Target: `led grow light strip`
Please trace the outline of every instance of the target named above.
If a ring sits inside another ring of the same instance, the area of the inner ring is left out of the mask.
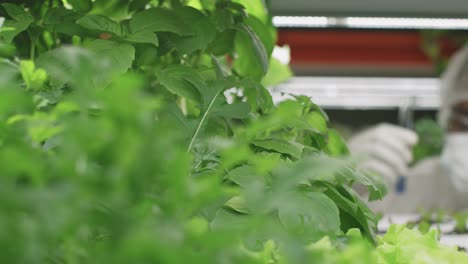
[[[352,28],[386,28],[393,29],[391,28],[412,29],[446,29],[459,30],[468,29],[468,19],[460,19],[438,18],[391,18],[369,17],[370,18],[362,17],[350,17],[345,19],[345,26]]]
[[[303,28],[312,27],[325,27],[329,26],[328,18],[326,17],[322,17],[302,16],[274,16],[273,19],[273,24],[278,27],[305,27]]]
[[[458,30],[468,30],[468,19],[454,18],[403,18],[381,17],[334,17],[312,16],[274,16],[273,21],[274,25],[278,27],[318,28],[331,27],[362,28],[395,29],[435,29]]]

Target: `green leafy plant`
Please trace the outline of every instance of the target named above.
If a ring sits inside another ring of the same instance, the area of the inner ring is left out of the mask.
[[[331,128],[324,112],[307,97],[300,96],[275,106],[265,85],[272,85],[289,77],[290,70],[271,57],[277,35],[263,1],[198,1],[100,0],[36,1],[26,0],[3,3],[0,10],[3,24],[0,30],[0,184],[0,259],[2,263],[183,263],[296,263],[313,262],[318,258],[306,247],[326,237],[337,242],[357,228],[365,240],[367,255],[376,243],[376,217],[351,187],[355,182],[368,186],[371,199],[378,199],[385,195],[385,188],[378,179],[356,170],[342,138]]]
[[[453,214],[453,216],[456,222],[455,231],[455,232],[460,233],[466,233],[467,231],[468,216],[468,212],[464,211],[460,211]]]
[[[429,231],[423,235],[419,231],[408,229],[403,225],[402,226],[392,225],[386,235],[378,237],[378,243],[375,249],[360,238],[359,230],[353,229],[349,230],[344,239],[346,243],[339,245],[326,237],[319,241],[308,246],[309,252],[313,255],[322,263],[406,263],[463,263],[468,260],[468,256],[464,252],[460,252],[454,247],[447,247],[439,245],[437,238],[437,231],[433,230]]]
[[[415,126],[415,130],[419,137],[419,141],[413,150],[414,161],[416,162],[428,157],[440,155],[442,150],[443,144],[443,131],[437,123],[437,122],[431,119],[421,119],[416,122]]]

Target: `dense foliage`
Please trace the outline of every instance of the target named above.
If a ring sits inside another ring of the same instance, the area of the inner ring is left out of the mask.
[[[442,150],[443,146],[443,132],[442,128],[438,125],[436,121],[428,118],[418,120],[415,124],[415,130],[419,137],[419,141],[413,150],[414,161],[416,162],[421,160],[425,158],[437,156],[441,155]]]
[[[395,225],[390,227],[386,235],[378,238],[378,244],[376,248],[372,248],[369,244],[364,242],[361,238],[358,230],[350,230],[347,234],[347,246],[341,246],[333,242],[327,237],[314,244],[308,246],[308,249],[315,254],[318,263],[336,263],[345,264],[352,263],[366,264],[405,263],[433,264],[464,263],[468,262],[468,255],[464,252],[459,252],[456,248],[450,247],[446,247],[438,245],[437,230],[432,230],[422,235],[418,230],[407,229],[405,226],[397,226]]]
[[[386,190],[376,177],[359,172],[346,157],[347,149],[341,137],[329,127],[326,115],[305,96],[274,106],[266,86],[282,81],[290,75],[289,69],[271,56],[276,36],[271,20],[263,1],[221,0],[178,1],[120,0],[23,0],[0,4],[0,169],[0,263],[187,263],[312,263],[320,257],[309,247],[324,237],[345,243],[350,239],[344,233],[357,228],[365,239],[359,241],[369,249],[376,245],[376,217],[350,186],[356,182],[368,186],[371,199],[381,198]]]

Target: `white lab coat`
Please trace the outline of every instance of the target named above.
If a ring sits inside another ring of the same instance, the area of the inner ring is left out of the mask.
[[[456,190],[449,178],[449,176],[441,162],[439,157],[426,159],[420,162],[410,169],[406,182],[406,191],[400,194],[396,193],[393,189],[389,189],[387,196],[381,201],[370,202],[368,206],[376,212],[389,213],[412,213],[416,212],[420,209],[434,209],[459,210],[468,208],[468,193],[461,193]]]

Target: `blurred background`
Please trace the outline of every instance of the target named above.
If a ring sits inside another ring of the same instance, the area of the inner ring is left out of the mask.
[[[296,77],[284,84],[273,88],[276,98],[283,93],[295,93],[310,95],[315,102],[324,108],[335,126],[347,137],[366,127],[383,122],[397,124],[414,129],[420,134],[421,142],[416,158],[438,153],[442,144],[441,133],[436,122],[436,114],[439,103],[438,85],[440,76],[450,56],[468,40],[468,1],[464,0],[306,0],[271,0],[271,6],[274,17],[274,23],[278,28],[278,42],[284,49],[275,51],[277,57],[290,62]],[[425,141],[432,142],[424,146]]]

